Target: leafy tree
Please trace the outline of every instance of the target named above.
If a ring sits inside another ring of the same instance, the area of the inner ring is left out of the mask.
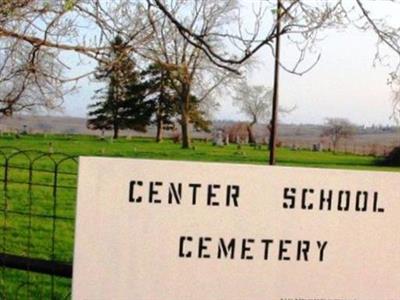
[[[207,116],[207,112],[201,108],[202,101],[198,99],[195,95],[191,95],[189,99],[189,107],[188,111],[189,119],[189,123],[192,124],[195,130],[208,132],[210,131],[210,127],[212,123],[206,116]]]
[[[97,70],[96,77],[98,80],[107,82],[107,87],[97,91],[96,97],[99,101],[89,106],[88,128],[93,129],[109,130],[113,129],[114,133],[113,137],[118,138],[120,129],[131,129],[139,131],[145,131],[150,122],[150,118],[153,108],[152,104],[145,99],[145,89],[139,80],[139,75],[135,68],[135,63],[130,57],[128,52],[121,37],[117,36],[112,43],[111,50],[99,66]]]

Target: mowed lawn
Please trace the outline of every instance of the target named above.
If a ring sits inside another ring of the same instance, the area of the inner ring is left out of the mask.
[[[0,136],[0,152],[13,157],[9,162],[8,182],[6,188],[4,182],[4,157],[0,157],[1,168],[0,175],[0,252],[42,259],[71,263],[73,258],[73,245],[77,162],[55,153],[61,152],[75,157],[82,155],[156,159],[263,164],[265,165],[268,159],[268,152],[266,146],[258,147],[243,146],[239,148],[235,145],[216,147],[204,141],[194,141],[192,149],[181,149],[180,145],[168,140],[158,144],[149,138],[123,138],[112,141],[89,136],[36,135],[19,137],[11,136]],[[71,280],[2,268],[0,268],[0,299],[50,299],[52,294],[55,299],[68,299],[70,296]],[[328,152],[314,152],[306,150],[295,151],[290,149],[280,148],[277,152],[278,165],[332,168],[361,169],[391,171],[400,171],[400,168],[377,167],[375,157],[346,154],[335,154]],[[33,162],[32,159],[38,157],[37,152],[28,152],[19,155],[13,148],[23,150],[38,150],[54,154],[43,156]],[[54,170],[57,164],[58,174],[56,181],[57,189],[54,191]],[[29,171],[30,159],[33,170],[31,175]],[[64,161],[60,164],[54,163]]]

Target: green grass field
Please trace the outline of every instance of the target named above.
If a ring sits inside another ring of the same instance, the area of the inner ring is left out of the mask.
[[[266,164],[268,153],[265,145],[258,149],[245,145],[239,150],[235,144],[224,147],[215,147],[202,141],[194,141],[194,149],[187,150],[181,149],[179,145],[167,140],[159,144],[148,138],[134,138],[130,140],[123,138],[115,141],[101,140],[95,137],[50,135],[46,136],[4,136],[0,137],[0,153],[6,153],[7,156],[14,155],[9,161],[7,187],[4,183],[4,157],[0,157],[0,162],[3,166],[0,171],[1,184],[0,195],[0,251],[11,254],[72,263],[75,205],[77,163],[70,158],[58,165],[57,187],[54,191],[54,169],[56,165],[52,160],[61,161],[66,157],[56,154],[46,155],[32,162],[33,173],[29,173],[30,164],[28,157],[37,158],[36,152],[18,153],[11,149],[6,150],[1,147],[13,147],[23,150],[38,150],[46,152],[60,152],[76,157],[82,155],[197,161]],[[49,276],[0,268],[0,299],[48,299],[52,293],[50,288],[54,286],[54,299],[69,299],[71,281],[67,279],[53,278]],[[335,154],[328,152],[296,151],[282,148],[277,151],[278,165],[373,170],[400,171],[400,168],[377,167],[375,157],[344,154]]]
[[[38,135],[34,136],[23,136],[18,139],[13,136],[6,136],[0,137],[0,147],[5,146],[10,146],[22,149],[49,151],[50,145],[54,152],[60,152],[75,156],[86,155],[120,157],[179,160],[217,162],[247,163],[254,164],[266,164],[268,157],[268,152],[266,146],[262,146],[260,150],[249,146],[244,146],[238,150],[236,145],[231,145],[224,147],[215,147],[202,141],[194,141],[193,145],[195,149],[181,149],[179,144],[174,144],[172,141],[168,140],[158,144],[151,139],[147,138],[134,138],[131,140],[124,138],[111,142],[110,139],[102,140],[96,137],[88,136],[65,136],[57,135],[41,136]],[[331,168],[362,169],[389,171],[399,171],[400,168],[376,166],[376,157],[347,154],[334,154],[330,152],[314,152],[307,150],[295,151],[285,148],[280,148],[277,152],[277,165]]]

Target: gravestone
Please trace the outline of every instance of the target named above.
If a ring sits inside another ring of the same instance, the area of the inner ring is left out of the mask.
[[[218,130],[215,134],[214,136],[213,145],[222,147],[223,145],[224,147],[224,135],[222,130]]]
[[[316,143],[318,144],[313,144],[312,151],[317,152],[321,152],[323,149],[323,145],[320,143]]]

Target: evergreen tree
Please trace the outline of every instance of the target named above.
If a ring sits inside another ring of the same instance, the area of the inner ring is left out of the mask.
[[[175,129],[175,123],[182,125],[182,104],[176,90],[177,82],[176,76],[158,64],[153,64],[144,72],[142,74],[149,98],[149,101],[152,103],[154,111],[153,118],[153,124],[156,124],[157,130],[156,141],[159,142],[162,140],[163,130],[168,130]],[[208,131],[211,124],[212,123],[205,118],[206,113],[201,108],[201,103],[192,93],[189,98],[187,110],[188,114],[188,123],[192,124],[196,130],[201,130]]]
[[[141,74],[144,79],[143,85],[146,87],[148,95],[148,101],[152,103],[153,113],[152,123],[156,125],[157,132],[156,135],[156,141],[161,142],[163,138],[163,130],[171,130],[175,129],[175,125],[177,114],[177,98],[176,93],[172,88],[170,84],[170,80],[164,70],[157,64],[149,65],[149,68]]]
[[[107,82],[107,86],[97,91],[95,97],[99,101],[89,106],[88,120],[87,125],[89,129],[114,130],[113,138],[118,138],[120,129],[131,129],[139,131],[145,131],[147,125],[149,125],[153,107],[151,102],[146,101],[145,96],[145,90],[143,86],[139,81],[139,75],[135,68],[135,62],[129,55],[124,43],[121,37],[117,36],[112,43],[111,51],[102,61],[97,69],[96,78],[98,80]]]

